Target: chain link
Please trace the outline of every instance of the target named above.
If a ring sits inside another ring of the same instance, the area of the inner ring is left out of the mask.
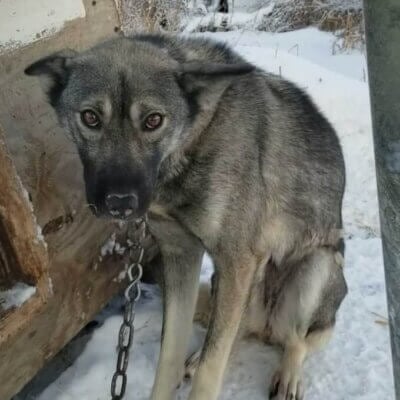
[[[123,317],[123,321],[120,328],[118,338],[118,353],[116,370],[111,381],[111,400],[122,400],[125,394],[127,383],[127,371],[129,360],[129,352],[133,341],[134,331],[135,304],[141,295],[140,282],[143,272],[142,264],[144,253],[143,242],[146,236],[147,222],[146,216],[137,222],[136,226],[139,233],[139,238],[134,242],[130,248],[131,252],[137,252],[137,259],[129,267],[127,272],[129,283],[125,291],[125,301]]]

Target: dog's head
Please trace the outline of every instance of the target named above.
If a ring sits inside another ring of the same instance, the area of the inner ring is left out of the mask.
[[[61,124],[74,140],[84,167],[84,176],[88,201],[96,215],[105,215],[123,219],[142,216],[149,206],[162,162],[174,152],[180,151],[201,106],[198,101],[207,103],[207,97],[204,93],[210,92],[210,101],[215,101],[215,93],[219,93],[229,77],[249,72],[253,67],[245,63],[220,64],[203,62],[181,62],[172,57],[164,47],[141,40],[120,38],[102,44],[82,53],[63,51],[37,61],[25,70],[26,74],[39,76],[45,85],[49,100],[56,111]],[[212,94],[212,86],[220,89]]]

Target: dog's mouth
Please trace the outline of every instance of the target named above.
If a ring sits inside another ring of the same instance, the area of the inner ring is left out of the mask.
[[[103,208],[99,209],[95,204],[89,204],[89,209],[91,210],[92,214],[98,218],[110,219],[116,222],[126,222],[139,219],[143,215],[139,215],[129,210],[127,210],[126,214],[125,212],[121,214],[117,212],[104,210]]]

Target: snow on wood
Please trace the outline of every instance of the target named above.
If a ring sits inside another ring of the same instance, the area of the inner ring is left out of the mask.
[[[7,310],[12,308],[19,307],[29,299],[36,293],[36,287],[27,285],[27,284],[19,282],[20,283],[15,284],[10,290],[0,291],[0,309]]]

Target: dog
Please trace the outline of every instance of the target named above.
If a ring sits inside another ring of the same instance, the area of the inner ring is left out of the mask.
[[[191,374],[196,367],[189,400],[214,400],[218,398],[232,345],[239,334],[254,334],[283,348],[282,363],[271,381],[269,396],[274,399],[303,399],[302,366],[308,353],[327,341],[333,330],[337,311],[347,292],[343,271],[342,201],[345,184],[345,169],[340,143],[333,128],[305,93],[294,85],[247,62],[226,45],[206,39],[144,34],[128,38],[112,39],[81,53],[65,50],[39,60],[28,67],[25,73],[40,77],[61,124],[75,143],[83,164],[87,198],[96,216],[124,220],[136,219],[148,213],[150,231],[157,241],[162,259],[163,321],[160,356],[151,400],[171,400],[184,374],[185,359],[197,302],[207,314],[208,330],[201,353],[191,358],[186,365]],[[206,251],[216,264],[212,297],[199,290],[199,278],[203,255]]]

